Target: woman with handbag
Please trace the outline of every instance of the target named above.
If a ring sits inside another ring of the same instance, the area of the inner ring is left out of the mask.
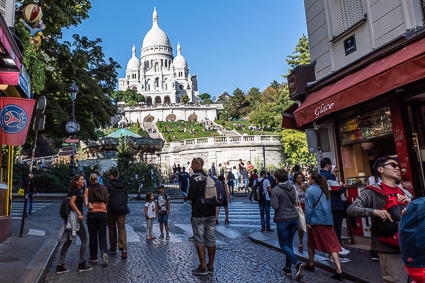
[[[306,184],[306,180],[304,175],[300,172],[296,172],[293,176],[294,184],[299,200],[299,204],[301,207],[304,212],[305,210],[305,195],[307,188],[308,184]],[[303,252],[303,244],[304,230],[303,230],[299,228],[298,231],[298,235],[299,241],[298,250],[300,253]]]
[[[275,212],[275,217],[274,221],[276,224],[279,244],[286,257],[285,265],[282,271],[286,276],[292,276],[292,272],[291,265],[294,264],[296,268],[296,280],[300,280],[303,276],[302,271],[303,273],[304,266],[294,254],[292,245],[294,236],[298,229],[298,214],[295,207],[296,191],[293,185],[288,182],[288,173],[282,169],[278,169],[274,174],[277,185],[272,189],[271,196],[271,205]]]
[[[324,252],[330,253],[335,263],[336,269],[336,273],[331,278],[341,281],[343,281],[341,265],[338,252],[341,252],[341,246],[333,227],[332,213],[331,208],[330,193],[326,178],[322,176],[317,172],[313,170],[308,177],[309,184],[310,186],[306,192],[305,205],[305,217],[308,231],[307,236],[308,256],[309,258],[308,263],[305,267],[305,270],[314,272],[314,257],[315,249]]]

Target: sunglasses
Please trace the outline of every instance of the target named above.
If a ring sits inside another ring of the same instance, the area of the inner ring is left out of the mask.
[[[383,164],[383,166],[389,165],[395,169],[397,169],[395,168],[401,169],[400,165],[397,163],[394,162],[391,162]]]

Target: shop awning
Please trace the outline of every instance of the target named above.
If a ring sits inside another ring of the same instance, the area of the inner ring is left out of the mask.
[[[364,68],[348,75],[336,82],[310,94],[298,109],[294,111],[295,120],[299,127],[330,114],[369,100],[396,88],[418,80],[425,77],[425,37],[423,39],[416,41],[393,53],[372,63]]]
[[[296,103],[294,103],[282,113],[282,123],[281,127],[285,129],[304,130],[304,128],[300,127],[298,127],[294,116],[293,114],[296,109],[298,108],[298,104]]]
[[[17,86],[19,83],[19,71],[1,71],[0,69],[0,85],[10,85]]]

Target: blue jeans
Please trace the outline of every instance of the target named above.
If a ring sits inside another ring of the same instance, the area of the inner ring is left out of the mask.
[[[298,230],[298,219],[294,220],[276,223],[278,240],[281,248],[284,253],[285,253],[286,257],[285,268],[291,268],[291,263],[295,265],[299,262],[298,258],[295,255],[293,251],[293,245],[292,247],[293,239],[295,234]]]
[[[261,225],[262,229],[266,228],[270,228],[270,212],[271,204],[270,200],[266,200],[263,202],[258,202],[260,211],[260,215]]]

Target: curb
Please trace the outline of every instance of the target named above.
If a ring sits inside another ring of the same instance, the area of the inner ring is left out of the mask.
[[[40,283],[45,282],[46,277],[47,273],[50,268],[54,258],[54,255],[59,245],[58,241],[54,239],[47,239],[42,245],[35,255],[31,261],[25,268],[25,270],[19,282],[24,283],[33,283],[35,282]]]
[[[278,241],[275,240],[265,241],[258,239],[257,239],[251,235],[249,235],[249,239],[253,242],[283,253],[283,252],[279,247]],[[360,283],[370,283],[370,281],[365,280],[355,275],[350,274],[346,273],[343,269],[342,275],[343,273],[344,278],[353,282]],[[332,273],[335,273],[335,268],[333,264],[332,265],[323,263],[319,261],[314,263],[316,267],[317,267],[325,270]],[[295,255],[302,261],[308,264],[308,256],[306,257],[307,252],[299,253],[298,251],[294,251]],[[278,245],[274,245],[270,242],[276,242],[277,244]],[[308,272],[310,271],[305,271]]]

